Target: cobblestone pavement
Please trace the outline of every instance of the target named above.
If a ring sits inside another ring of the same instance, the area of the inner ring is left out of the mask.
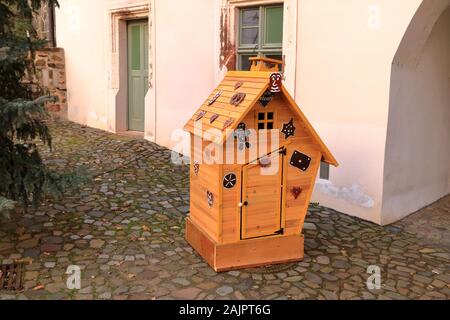
[[[91,174],[106,172],[83,186],[79,192],[74,192],[55,202],[46,202],[39,210],[23,215],[14,214],[11,219],[0,221],[0,261],[7,263],[19,261],[25,262],[24,292],[0,291],[0,298],[9,299],[286,299],[450,299],[449,246],[430,244],[407,232],[403,224],[381,227],[322,207],[311,207],[305,225],[305,260],[298,263],[215,274],[192,250],[183,238],[184,219],[188,209],[188,167],[170,164],[170,152],[153,144],[63,122],[52,125],[55,139],[54,153],[45,152],[44,156],[48,164],[61,170],[79,165],[87,165]],[[66,271],[69,265],[81,266],[81,290],[69,290],[66,286]],[[378,265],[381,269],[382,289],[369,291],[365,283],[369,276],[366,272],[369,265]]]
[[[416,234],[424,243],[439,244],[450,248],[450,194],[435,203],[413,214],[399,222],[398,225],[402,226],[404,230]]]

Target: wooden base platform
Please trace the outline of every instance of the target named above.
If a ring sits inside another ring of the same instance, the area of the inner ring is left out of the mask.
[[[219,244],[215,242],[206,234],[189,218],[186,221],[186,240],[207,262],[215,271],[220,272],[236,269],[248,268],[273,264],[277,264],[298,261],[302,260],[304,256],[304,237],[300,235],[284,236],[261,238],[257,239],[243,240],[239,242],[228,244]]]

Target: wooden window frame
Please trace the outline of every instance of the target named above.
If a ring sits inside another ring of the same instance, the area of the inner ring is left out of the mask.
[[[256,111],[255,114],[255,118],[256,128],[258,131],[261,130],[269,130],[276,129],[275,126],[277,118],[277,115],[275,111],[273,110],[266,110],[262,111]],[[272,122],[273,126],[271,129],[269,129],[267,128],[267,124]],[[268,114],[271,113],[273,114],[273,118],[269,120],[268,118]],[[264,114],[264,119],[262,120],[259,119],[259,114]],[[264,124],[264,128],[259,128],[259,124],[262,123]]]
[[[242,58],[247,55],[252,56],[261,56],[265,57],[273,55],[283,55],[283,42],[279,43],[267,44],[265,42],[266,34],[266,30],[265,26],[266,22],[266,9],[271,8],[279,7],[284,8],[284,3],[274,3],[272,4],[265,4],[250,6],[241,7],[238,9],[237,30],[236,45],[237,43],[237,53],[236,66],[237,70],[242,70]],[[244,28],[242,24],[242,20],[243,16],[242,13],[244,10],[255,9],[259,9],[258,38],[258,43],[255,45],[241,45],[241,30]]]

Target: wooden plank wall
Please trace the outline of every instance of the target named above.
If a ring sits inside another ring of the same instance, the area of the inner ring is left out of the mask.
[[[222,223],[222,243],[229,243],[238,242],[240,239],[240,209],[237,204],[241,201],[240,195],[241,193],[241,165],[224,165],[224,175],[230,173],[235,173],[237,177],[237,182],[235,187],[231,189],[227,189],[222,186],[223,190],[223,194],[222,215],[223,222]]]
[[[300,234],[306,214],[321,160],[321,153],[318,146],[314,141],[302,122],[290,109],[288,105],[288,101],[281,94],[277,94],[265,109],[258,102],[251,112],[245,117],[244,122],[248,129],[253,128],[257,129],[257,112],[275,112],[275,119],[274,128],[281,129],[284,123],[288,123],[294,117],[294,126],[296,127],[295,136],[291,136],[286,141],[284,134],[280,133],[280,146],[285,145],[287,149],[286,164],[287,175],[286,184],[285,229],[285,235]],[[241,200],[241,173],[242,165],[239,164],[235,165],[223,165],[223,173],[235,172],[238,178],[236,186],[232,189],[224,189],[221,183],[219,185],[223,190],[222,223],[221,238],[223,243],[232,243],[240,240],[240,210],[237,205]],[[296,150],[302,152],[313,159],[306,173],[290,165],[289,163],[292,153]],[[291,191],[293,187],[300,187],[302,191],[299,197],[295,199]],[[257,140],[250,140],[250,143],[257,144]],[[246,161],[250,161],[248,154],[246,154]],[[223,177],[219,177],[221,181]]]
[[[198,177],[194,171],[194,159],[202,159],[202,154],[204,154],[204,149],[210,145],[210,142],[202,141],[202,148],[194,148],[194,138],[191,133],[191,152],[190,177],[190,195],[191,199],[190,204],[190,216],[193,222],[197,224],[204,231],[215,241],[219,243],[219,232],[222,219],[220,219],[222,190],[220,182],[221,178],[222,166],[218,164],[212,164],[200,163]],[[208,205],[207,198],[207,191],[213,192],[214,197],[214,201],[211,209]]]

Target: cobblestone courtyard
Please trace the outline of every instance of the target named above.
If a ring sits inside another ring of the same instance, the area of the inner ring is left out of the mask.
[[[79,190],[55,202],[47,202],[35,212],[12,215],[11,219],[0,221],[0,262],[23,261],[26,269],[23,292],[0,291],[0,298],[7,299],[417,299],[450,299],[450,246],[447,238],[450,214],[449,198],[442,200],[445,204],[438,208],[440,220],[419,217],[387,227],[381,227],[322,207],[311,207],[305,225],[305,260],[299,263],[215,274],[187,244],[183,237],[184,219],[189,210],[188,167],[172,165],[169,151],[148,142],[120,136],[66,122],[53,124],[54,152],[43,151],[47,164],[61,170],[85,164],[94,178]],[[82,290],[67,290],[65,269],[70,265],[79,265],[82,270]],[[366,272],[368,265],[378,265],[381,269],[382,289],[373,291],[367,290],[366,281],[369,276]],[[433,226],[443,229],[437,234],[433,233]]]

